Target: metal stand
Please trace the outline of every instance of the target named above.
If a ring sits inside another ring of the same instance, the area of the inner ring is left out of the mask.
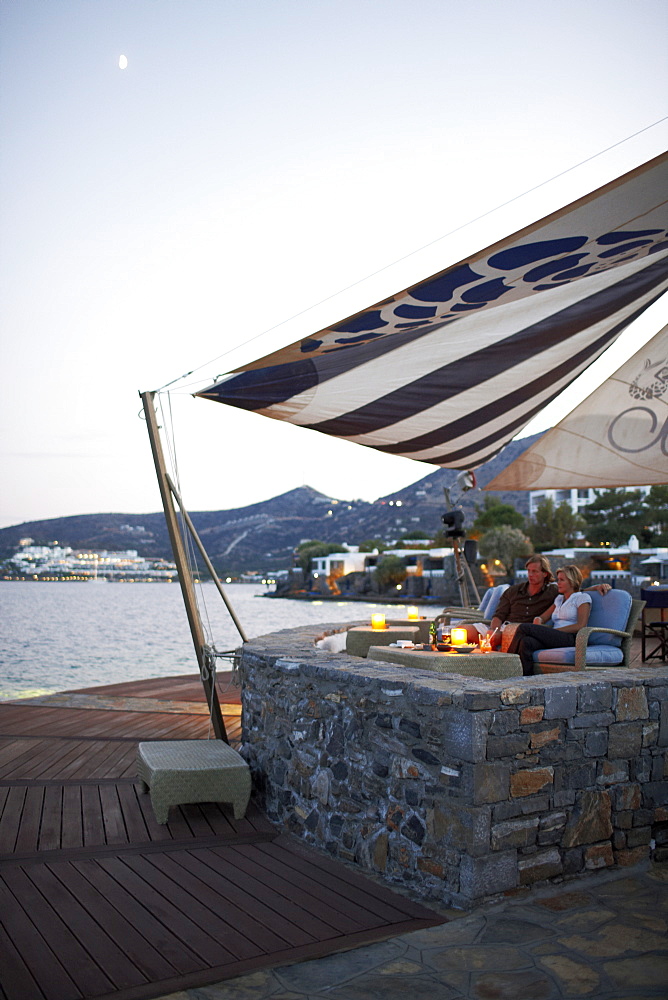
[[[459,539],[453,538],[453,545],[455,560],[456,576],[460,594],[461,605],[464,609],[472,606],[472,602],[469,593],[469,586],[477,607],[480,603],[480,597],[468,562],[459,545]]]

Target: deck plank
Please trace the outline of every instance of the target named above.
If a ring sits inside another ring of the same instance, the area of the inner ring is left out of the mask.
[[[57,901],[52,901],[42,893],[38,887],[20,866],[5,869],[2,873],[2,879],[15,897],[20,898],[22,906],[41,935],[55,955],[66,956],[67,969],[75,980],[76,987],[85,996],[103,995],[110,992],[114,987],[113,983],[99,968],[82,945],[73,930],[64,922],[59,913]]]
[[[65,969],[24,909],[22,897],[20,903],[2,882],[0,876],[0,923],[22,962],[30,972],[39,992],[28,992],[31,983],[23,976],[23,986],[26,992],[22,994],[18,991],[18,985],[8,974],[10,970],[5,964],[7,960],[3,948],[1,970],[3,989],[18,1000],[32,1000],[41,996],[48,1000],[80,1000],[82,995]],[[11,962],[11,970],[15,967],[17,963]]]
[[[56,704],[0,704],[0,1000],[143,1000],[304,958],[313,958],[442,921],[439,917],[278,832],[252,801],[243,820],[235,820],[228,806],[216,802],[174,806],[165,825],[156,822],[149,797],[135,776],[138,741],[209,736],[209,718],[203,712],[200,678],[191,675],[83,690],[80,694],[98,696]],[[237,692],[219,684],[220,701],[231,706],[225,724],[232,738],[241,732]],[[102,692],[110,697],[100,708]]]

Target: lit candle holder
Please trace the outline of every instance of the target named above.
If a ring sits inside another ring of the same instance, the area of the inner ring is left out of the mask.
[[[418,608],[414,606],[409,606],[407,610],[407,616],[408,620],[418,620],[419,617]]]
[[[451,631],[451,645],[462,645],[466,643],[467,639],[467,632],[465,628],[452,628]]]
[[[379,613],[377,614],[372,614],[371,619],[371,626],[373,630],[385,630],[386,626],[385,621],[385,615]]]

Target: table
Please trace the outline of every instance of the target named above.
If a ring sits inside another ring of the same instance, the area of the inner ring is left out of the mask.
[[[368,650],[367,658],[414,668],[424,669],[442,673],[453,673],[493,680],[522,676],[522,668],[519,656],[513,654],[496,652],[463,654],[431,651],[423,651],[390,647],[374,646]]]
[[[151,802],[157,823],[166,824],[170,806],[202,802],[232,802],[235,820],[243,818],[250,798],[251,778],[248,764],[233,748],[220,740],[145,741],[138,744],[137,773],[143,784],[150,788]]]
[[[414,627],[418,627],[418,642],[430,642],[430,628],[433,618],[425,618],[415,619],[399,619],[389,618],[385,621],[389,626],[407,628]]]
[[[406,640],[415,642],[419,641],[419,627],[415,624],[410,626],[389,626],[382,630],[376,630],[369,626],[357,626],[348,630],[346,638],[346,652],[351,655],[362,657],[366,657],[369,649],[372,645],[383,646],[401,640]]]

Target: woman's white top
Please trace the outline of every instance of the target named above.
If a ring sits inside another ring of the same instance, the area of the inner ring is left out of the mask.
[[[563,595],[559,594],[555,599],[555,610],[552,617],[553,628],[562,628],[568,625],[573,625],[577,623],[578,608],[582,605],[592,603],[591,597],[588,593],[578,592],[572,594],[568,599],[564,600]]]

